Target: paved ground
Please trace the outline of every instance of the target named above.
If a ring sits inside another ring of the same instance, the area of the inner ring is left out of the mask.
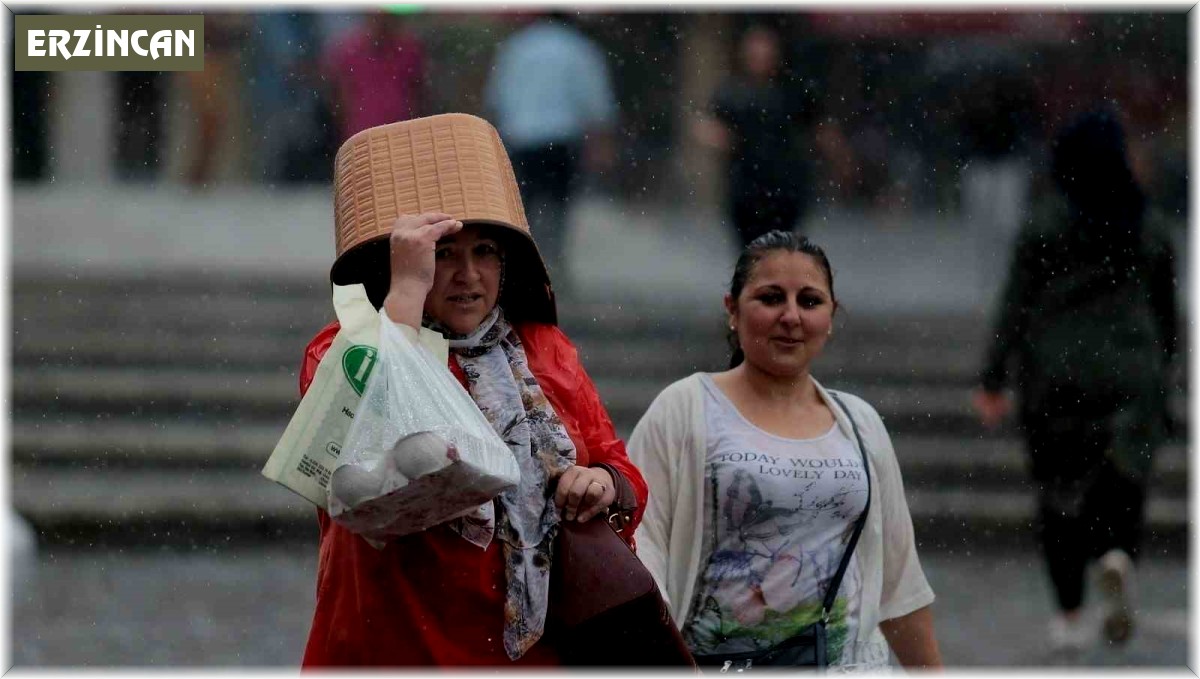
[[[295,544],[244,550],[206,549],[188,553],[143,551],[111,552],[66,551],[42,555],[35,581],[16,593],[12,611],[13,661],[17,668],[190,667],[293,667],[299,664],[311,617],[314,595],[315,547]],[[960,668],[1003,669],[1054,666],[1125,667],[1182,667],[1188,662],[1186,562],[1176,559],[1149,558],[1140,575],[1140,629],[1128,646],[1117,650],[1098,647],[1076,658],[1054,658],[1043,647],[1044,623],[1050,609],[1047,584],[1036,556],[1031,551],[999,554],[925,554],[922,562],[939,598],[935,606],[937,632],[947,664]]]

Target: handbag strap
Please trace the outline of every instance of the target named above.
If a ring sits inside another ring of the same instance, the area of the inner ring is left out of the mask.
[[[637,509],[637,497],[629,481],[612,465],[605,463],[595,463],[590,466],[603,469],[608,472],[614,483],[616,496],[606,515],[608,522],[616,533],[621,534],[631,521]]]
[[[863,468],[867,483],[867,502],[866,506],[856,521],[853,534],[847,546],[833,580],[831,581],[822,605],[822,621],[827,623],[829,619],[829,613],[832,608],[843,577],[866,521],[867,515],[870,508],[871,484],[869,465],[866,454],[866,448],[854,419],[845,405],[835,392],[828,392],[849,420],[863,461]]]

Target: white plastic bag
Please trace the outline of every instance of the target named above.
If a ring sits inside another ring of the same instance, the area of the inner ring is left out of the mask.
[[[262,471],[263,475],[305,498],[321,509],[327,509],[328,483],[354,419],[365,386],[364,377],[369,375],[376,355],[382,315],[371,304],[363,285],[333,286],[333,305],[341,327],[319,364],[304,396]],[[428,338],[433,336],[432,331],[426,331]]]
[[[329,485],[328,510],[332,519],[381,548],[383,540],[417,532],[468,513],[519,482],[521,473],[516,459],[448,368],[381,313],[378,363],[374,366]]]

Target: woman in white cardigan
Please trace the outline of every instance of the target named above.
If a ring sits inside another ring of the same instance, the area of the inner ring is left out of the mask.
[[[836,302],[828,259],[820,248],[796,234],[773,231],[753,241],[739,258],[725,303],[734,344],[733,368],[723,373],[698,373],[670,385],[656,398],[630,438],[629,453],[650,485],[650,500],[636,539],[639,555],[654,576],[686,641],[700,660],[753,656],[787,647],[800,631],[825,617],[830,666],[875,670],[888,664],[888,645],[904,667],[940,667],[941,659],[933,631],[931,607],[934,596],[920,567],[896,455],[881,419],[872,407],[852,394],[830,394],[809,373],[832,330]],[[849,545],[853,549],[829,611],[822,604]],[[854,544],[856,524],[865,511],[865,520]]]

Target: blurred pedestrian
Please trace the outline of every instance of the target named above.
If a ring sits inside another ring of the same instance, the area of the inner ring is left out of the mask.
[[[799,228],[804,209],[808,170],[800,153],[800,138],[812,113],[803,86],[785,86],[781,79],[782,61],[779,35],[772,29],[758,24],[742,34],[738,48],[739,74],[721,85],[712,98],[709,115],[702,116],[695,124],[693,134],[702,144],[726,153],[728,164],[728,210],[742,248],[762,234],[775,229],[790,231]]]
[[[11,75],[11,93],[10,112],[12,124],[10,161],[12,169],[12,179],[17,182],[40,181],[46,176],[49,167],[50,127],[50,102],[54,86],[54,73],[34,71],[13,71]]]
[[[115,74],[117,84],[119,105],[116,118],[116,175],[124,180],[149,182],[157,178],[160,162],[160,148],[163,135],[163,122],[166,117],[166,106],[167,73],[149,71],[120,71]]]
[[[118,102],[115,120],[115,175],[123,181],[140,182],[152,182],[158,177],[162,156],[161,150],[168,107],[167,103],[170,73],[151,71],[119,71],[115,75]]]
[[[1098,558],[1104,598],[1103,630],[1109,642],[1124,642],[1132,633],[1131,578],[1141,542],[1147,479],[1155,450],[1164,440],[1167,428],[1166,393],[1170,362],[1176,351],[1176,281],[1170,244],[1148,217],[1142,191],[1129,167],[1123,130],[1111,109],[1101,109],[1080,115],[1060,132],[1052,146],[1052,173],[1060,194],[1020,235],[994,326],[994,334],[974,404],[985,425],[996,426],[1011,408],[1004,386],[1014,382],[1020,397],[1019,418],[1039,499],[1038,533],[1059,609],[1050,626],[1050,640],[1057,650],[1078,650],[1092,637],[1082,614],[1087,563]],[[1016,359],[1016,380],[1010,378],[1009,359]]]
[[[329,94],[339,133],[338,143],[365,129],[425,115],[427,104],[427,60],[423,41],[406,27],[401,17],[379,9],[366,15],[359,26],[331,44],[322,59],[322,70],[331,90]]]
[[[529,221],[552,276],[562,288],[569,288],[570,275],[565,262],[569,199],[582,172],[605,173],[615,165],[613,133],[618,112],[604,52],[575,26],[572,18],[564,13],[545,13],[507,38],[498,48],[484,94],[484,105],[493,119],[511,156]]]
[[[306,12],[266,12],[254,15],[254,25],[258,38],[253,44],[249,60],[253,75],[251,87],[252,103],[251,116],[258,143],[256,172],[269,183],[324,182],[331,178],[332,159],[336,146],[336,134],[332,127],[331,112],[320,80],[319,57],[321,42],[317,15]]]
[[[792,232],[770,231],[752,242],[739,257],[725,302],[734,351],[729,371],[694,374],[668,387],[657,397],[630,436],[629,454],[645,476],[651,495],[636,540],[639,554],[665,594],[673,617],[701,666],[796,664],[797,633],[825,619],[829,665],[876,670],[888,664],[888,646],[905,667],[934,667],[942,665],[933,630],[931,604],[934,598],[920,565],[896,456],[881,418],[869,404],[851,394],[826,390],[810,373],[832,331],[837,304],[829,261],[821,248]]]
[[[192,114],[193,129],[190,134],[186,178],[187,183],[194,187],[206,186],[215,179],[223,152],[233,148],[229,141],[237,127],[230,124],[240,98],[238,90],[240,80],[238,66],[240,62],[240,51],[245,42],[245,30],[248,20],[245,16],[231,13],[210,13],[205,15],[204,50],[204,68],[200,71],[182,72],[187,100]]]
[[[990,304],[999,291],[1006,270],[1007,258],[1021,228],[1029,219],[1031,172],[1026,141],[1032,127],[1032,90],[1025,73],[1013,72],[1011,66],[997,65],[973,81],[965,94],[962,124],[967,155],[961,171],[962,212],[976,244],[975,270],[981,290]]]

